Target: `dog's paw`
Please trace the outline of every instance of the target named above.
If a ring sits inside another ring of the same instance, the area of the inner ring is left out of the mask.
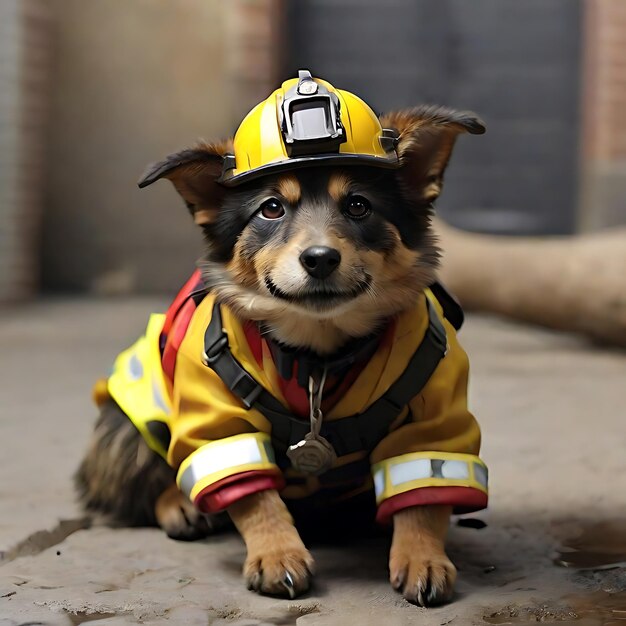
[[[183,541],[192,541],[203,538],[216,531],[227,523],[227,518],[224,514],[216,515],[206,515],[200,512],[184,494],[174,484],[161,494],[155,505],[155,514],[157,522],[170,538]]]
[[[422,607],[434,606],[448,602],[452,598],[456,576],[456,568],[443,551],[426,554],[417,550],[409,552],[392,551],[389,564],[390,572],[390,581],[394,589],[401,592],[407,601]]]
[[[263,554],[248,555],[244,567],[243,572],[247,588],[262,593],[287,597],[292,599],[308,590],[314,572],[314,561],[308,550],[303,545],[299,546],[270,548]]]

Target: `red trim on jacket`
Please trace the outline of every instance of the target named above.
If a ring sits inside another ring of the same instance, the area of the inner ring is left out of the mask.
[[[216,513],[225,509],[235,502],[248,495],[262,491],[272,489],[280,490],[286,485],[282,476],[271,470],[253,470],[229,476],[203,489],[196,497],[194,503],[199,510],[205,513]]]
[[[179,310],[185,301],[195,288],[201,281],[201,274],[200,270],[195,270],[194,272],[179,292],[166,312],[166,316],[163,327],[162,333],[166,335],[168,334],[179,311]]]
[[[263,361],[263,341],[256,322],[248,321],[244,323],[243,328],[247,343],[257,364],[262,367]]]
[[[165,375],[173,382],[176,364],[176,360],[178,352],[187,332],[189,325],[197,307],[195,302],[190,298],[182,307],[174,320],[166,342],[162,357],[162,367]]]
[[[478,489],[470,487],[462,487],[451,486],[447,487],[424,487],[411,490],[386,499],[379,505],[376,517],[376,521],[381,524],[387,524],[391,523],[393,515],[400,510],[413,506],[434,505],[453,505],[455,514],[470,513],[487,507],[488,498],[487,494]]]
[[[296,361],[292,377],[284,380],[279,374],[278,381],[279,388],[288,405],[291,412],[303,419],[309,419],[309,409],[308,390],[298,384],[298,365]],[[325,386],[327,393],[322,402],[322,411],[328,411],[334,407],[353,384],[361,373],[370,359],[365,359],[355,364],[340,378],[329,376]],[[256,324],[248,321],[243,328],[247,343],[258,365],[263,367],[263,347],[264,341]],[[395,321],[391,321],[382,335],[378,349],[390,343],[393,337],[395,326]]]
[[[196,303],[189,296],[202,285],[201,270],[196,270],[181,289],[167,311],[160,337],[162,352],[162,368],[167,378],[173,383],[177,355],[181,344],[185,336],[192,317],[197,307]]]

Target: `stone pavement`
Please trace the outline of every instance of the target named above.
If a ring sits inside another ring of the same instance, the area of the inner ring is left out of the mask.
[[[157,300],[45,300],[30,306],[0,311],[0,625],[67,625],[95,621],[100,626],[119,624],[295,624],[299,626],[362,625],[524,624],[540,621],[582,626],[621,623],[626,615],[626,569],[602,567],[626,561],[626,354],[589,346],[575,338],[514,325],[486,317],[470,317],[460,335],[472,362],[471,404],[481,423],[484,436],[483,456],[491,470],[491,509],[477,516],[488,524],[480,529],[452,524],[448,551],[459,569],[456,600],[438,609],[419,609],[406,603],[386,582],[387,537],[358,539],[335,546],[320,543],[311,546],[318,568],[315,588],[297,602],[257,596],[245,590],[239,576],[244,553],[240,538],[229,532],[194,544],[171,541],[156,529],[115,529],[87,526],[74,504],[70,477],[85,446],[96,413],[90,401],[90,384],[109,369],[113,357],[140,333],[148,312],[166,304]],[[578,553],[560,560],[577,560],[588,569],[563,568],[553,563],[560,545],[583,532]]]

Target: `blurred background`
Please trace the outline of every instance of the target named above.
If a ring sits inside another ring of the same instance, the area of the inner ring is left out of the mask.
[[[384,551],[360,550],[358,561],[351,546],[317,550],[323,583],[301,609],[307,624],[347,624],[346,620],[327,621],[327,611],[352,615],[354,624],[532,623],[570,618],[573,597],[612,619],[575,623],[608,624],[626,613],[626,490],[624,409],[626,352],[592,346],[588,339],[626,347],[626,0],[52,0],[0,0],[0,443],[0,623],[66,625],[101,619],[112,624],[131,624],[131,611],[144,624],[206,624],[205,614],[220,616],[216,624],[301,622],[294,605],[277,617],[274,600],[242,595],[238,572],[243,550],[235,535],[211,544],[212,555],[145,530],[85,529],[84,512],[77,508],[71,478],[86,448],[97,412],[90,399],[92,384],[108,372],[118,351],[136,341],[150,312],[164,310],[192,271],[203,242],[178,194],[166,180],[140,191],[135,183],[147,165],[202,138],[217,139],[232,133],[249,109],[303,67],[362,97],[379,111],[429,102],[477,112],[486,122],[487,135],[459,138],[437,209],[450,226],[436,224],[445,252],[441,276],[470,313],[461,335],[472,364],[470,403],[483,428],[483,455],[492,475],[488,526],[452,527],[450,556],[459,567],[458,602],[429,614],[401,605],[386,581]],[[194,603],[203,608],[197,621],[184,616]],[[584,334],[551,333],[538,325]],[[511,324],[511,317],[536,326]],[[508,320],[474,312],[498,313]]]
[[[361,96],[380,111],[427,102],[476,111],[487,122],[488,134],[479,140],[459,141],[438,208],[447,222],[467,230],[515,235],[572,234],[626,223],[626,3],[621,0],[397,0],[231,0],[227,2],[200,0],[90,0],[0,0],[0,302],[13,302],[44,293],[70,292],[112,294],[173,292],[192,269],[201,241],[174,190],[165,182],[140,192],[134,184],[146,165],[201,138],[217,138],[231,133],[249,109],[301,66]]]

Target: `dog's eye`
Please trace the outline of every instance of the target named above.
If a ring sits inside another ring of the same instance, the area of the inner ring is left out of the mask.
[[[276,220],[282,218],[285,214],[285,210],[281,203],[277,199],[271,198],[273,199],[266,200],[261,206],[259,213],[260,217],[267,220]]]
[[[348,198],[345,205],[344,211],[347,216],[353,219],[361,219],[367,216],[371,211],[371,206],[369,201],[364,197],[357,195],[353,195]]]

